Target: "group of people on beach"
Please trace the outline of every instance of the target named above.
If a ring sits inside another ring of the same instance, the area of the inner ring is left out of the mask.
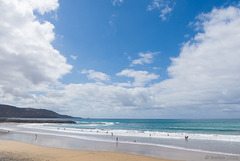
[[[117,135],[116,140],[116,144],[118,144],[119,143],[119,139]],[[185,141],[188,141],[188,137],[189,136],[185,135]],[[36,133],[35,136],[35,140],[37,140],[38,135]],[[111,133],[111,136],[113,136],[113,133]],[[153,135],[149,134],[150,137]],[[170,135],[168,134],[167,134],[168,136]],[[136,142],[136,140],[133,141]],[[108,133],[107,131],[106,133]],[[64,129],[65,131],[65,128]],[[82,129],[82,131],[83,131],[83,130]],[[8,130],[8,132],[9,132],[9,131]],[[98,134],[98,131],[97,132]]]

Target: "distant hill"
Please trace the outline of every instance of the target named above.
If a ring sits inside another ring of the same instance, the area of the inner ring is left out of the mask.
[[[20,108],[13,106],[0,104],[0,117],[9,118],[72,118],[71,116],[63,115],[61,115],[53,111],[44,109],[25,108]]]

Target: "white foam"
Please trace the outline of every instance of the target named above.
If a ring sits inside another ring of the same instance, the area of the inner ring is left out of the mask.
[[[110,130],[104,129],[106,130],[98,129],[84,129],[72,128],[74,127],[69,128],[46,126],[50,124],[20,124],[19,127],[28,128],[39,129],[53,131],[68,133],[84,134],[105,135],[109,135],[113,134],[118,136],[135,137],[143,137],[147,138],[152,137],[152,138],[171,139],[182,139],[186,136],[188,136],[188,139],[196,140],[215,141],[236,142],[240,142],[240,135],[224,135],[210,134],[180,133],[173,133],[154,131],[147,131],[127,130],[114,130],[108,129]]]
[[[98,125],[107,126],[111,126],[115,124],[114,122],[84,122],[80,121],[82,122],[77,122],[82,126],[100,126]]]
[[[4,133],[8,133],[9,131],[9,129],[3,128],[2,129],[1,127],[0,132]]]

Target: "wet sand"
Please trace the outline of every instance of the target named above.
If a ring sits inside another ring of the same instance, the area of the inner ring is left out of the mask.
[[[121,153],[111,152],[102,152],[90,151],[70,150],[62,149],[45,147],[41,146],[24,143],[16,142],[17,141],[0,140],[0,160],[3,161],[67,161],[77,161],[81,160],[86,161],[127,161],[125,160],[132,161],[168,161],[162,159],[149,157],[138,155]]]

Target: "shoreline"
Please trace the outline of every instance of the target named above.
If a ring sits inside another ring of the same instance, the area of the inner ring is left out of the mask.
[[[190,149],[178,147],[176,147],[169,145],[161,145],[142,143],[132,142],[128,142],[120,141],[122,142],[118,142],[118,144],[127,144],[135,146],[150,146],[158,148],[162,148],[167,149],[179,151],[185,151],[191,153],[199,153],[212,155],[231,156],[235,156],[240,158],[240,154],[227,153],[211,151],[207,151],[194,149]],[[85,138],[78,138],[71,136],[63,135],[49,134],[45,133],[41,133],[37,132],[38,133],[30,132],[26,132],[28,133],[22,132],[13,132],[22,135],[29,135],[36,136],[37,133],[37,136],[45,137],[58,138],[70,138],[66,140],[75,139],[80,140],[84,140],[87,142],[97,142],[109,144],[115,144],[115,142],[110,141],[94,140],[93,138],[93,140]],[[72,147],[67,147],[67,149],[72,150],[80,150],[74,146]],[[5,133],[9,133],[9,131],[4,129],[0,129],[0,134],[1,132]],[[57,147],[50,145],[46,146],[47,147],[51,147],[60,148],[58,145]],[[35,143],[31,143],[29,144],[38,145],[40,144],[36,142]],[[26,143],[30,143],[28,142],[30,141],[23,141]],[[18,142],[18,139],[15,140],[13,140]],[[1,136],[0,139],[1,141]],[[43,146],[45,145],[40,145]],[[89,151],[91,151],[90,149]]]
[[[214,160],[214,158],[220,158],[224,161],[231,160],[240,160],[240,156],[229,155],[217,154],[202,152],[198,152],[183,150],[169,148],[144,145],[140,145],[124,143],[119,142],[118,144],[111,142],[105,142],[89,140],[69,137],[65,136],[58,136],[54,135],[42,134],[38,133],[36,138],[36,133],[19,132],[15,131],[5,132],[1,131],[0,134],[0,144],[4,140],[9,140],[22,143],[27,144],[49,148],[67,150],[79,151],[95,152],[102,152],[117,153],[134,155],[138,155],[146,157],[151,157],[159,159],[163,158],[163,160],[176,160],[197,161],[210,160],[208,159]]]
[[[169,160],[139,155],[123,153],[114,152],[94,151],[87,151],[73,150],[63,149],[53,148],[36,145],[19,142],[6,140],[0,140],[0,160],[8,161],[12,160],[19,161],[41,161],[45,160],[54,161],[76,161],[80,160],[89,161],[123,161],[127,160],[132,161],[169,161]]]

